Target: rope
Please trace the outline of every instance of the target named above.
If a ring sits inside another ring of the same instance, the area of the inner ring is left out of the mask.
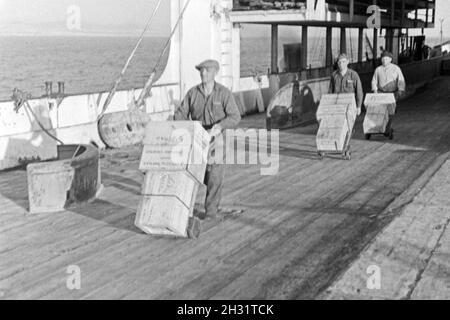
[[[153,12],[140,36],[138,41],[135,46],[128,58],[119,76],[116,80],[107,97],[103,106],[102,111],[98,117],[99,120],[106,111],[123,77],[130,63],[142,41],[146,32],[150,26],[163,0],[159,0],[156,6],[153,11]]]
[[[27,109],[33,116],[36,122],[43,131],[50,137],[61,144],[62,145],[64,145],[64,143],[59,139],[53,135],[44,127],[35,114],[30,106],[28,101],[25,101],[24,104]]]
[[[148,92],[151,88],[156,72],[156,71],[160,65],[161,61],[171,42],[171,39],[175,33],[182,18],[187,8],[191,1],[192,0],[188,0],[185,5],[174,27],[171,32],[167,41],[160,55],[157,60],[156,64],[153,69],[153,70],[142,91],[136,103],[136,105],[138,108],[142,105],[144,100],[146,97]]]
[[[58,142],[62,145],[64,145],[64,143],[56,137],[49,132],[41,123],[29,104],[28,99],[30,99],[32,95],[28,93],[20,90],[14,87],[13,94],[11,97],[14,103],[14,110],[17,114],[22,106],[24,106],[29,111],[35,120],[36,122],[43,131],[54,140]]]

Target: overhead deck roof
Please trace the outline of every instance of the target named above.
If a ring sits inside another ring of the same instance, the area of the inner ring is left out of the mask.
[[[231,16],[232,21],[238,23],[249,23],[291,25],[330,26],[345,26],[362,27],[366,26],[368,15],[367,10],[369,6],[374,4],[375,0],[325,0],[326,6],[324,7],[323,1],[304,1],[306,9],[288,9],[282,10],[269,5],[275,1],[253,1],[247,1],[235,0],[235,4]],[[386,27],[419,28],[433,28],[435,20],[435,0],[377,0],[376,4],[382,10],[381,15],[381,26]],[[242,4],[248,4],[253,6],[242,6]]]

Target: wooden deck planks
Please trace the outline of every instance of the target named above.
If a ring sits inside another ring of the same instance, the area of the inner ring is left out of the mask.
[[[139,148],[108,154],[102,159],[104,192],[100,200],[56,214],[31,216],[24,216],[27,206],[25,171],[0,172],[0,285],[0,290],[6,298],[219,298],[314,298],[343,270],[388,220],[380,222],[375,218],[393,199],[404,191],[449,145],[450,130],[447,126],[450,116],[443,99],[430,103],[427,109],[422,108],[426,99],[422,95],[401,105],[394,126],[397,135],[393,142],[381,138],[367,143],[359,131],[352,142],[353,160],[327,159],[319,161],[315,153],[315,125],[280,132],[280,170],[278,176],[259,177],[259,166],[232,166],[228,168],[222,205],[247,209],[243,215],[217,221],[208,219],[203,223],[204,231],[198,241],[179,240],[149,237],[134,228],[132,224],[143,175],[137,171]],[[69,264],[80,265],[82,272],[82,291],[70,291],[65,287],[66,269]],[[246,118],[242,126],[261,126],[261,116]],[[204,189],[196,200],[202,206]],[[442,265],[442,260],[436,260],[436,266]]]

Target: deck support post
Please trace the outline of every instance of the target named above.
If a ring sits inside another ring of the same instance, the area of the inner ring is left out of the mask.
[[[362,62],[363,60],[363,45],[364,37],[363,39],[364,32],[364,28],[359,28],[358,33],[358,62]]]
[[[378,56],[378,29],[374,28],[373,35],[373,59],[376,60]]]
[[[400,45],[401,29],[396,28],[394,29],[390,29],[392,30],[391,33],[392,34],[391,41],[391,51],[393,55],[393,62],[398,65],[399,49]]]
[[[386,50],[392,52],[393,42],[393,33],[394,29],[388,28],[387,27],[385,36],[386,42]]]
[[[306,26],[302,26],[301,53],[301,69],[304,70],[308,68],[308,62],[307,58],[308,54],[308,27]]]
[[[326,30],[326,65],[327,67],[331,67],[333,66],[332,47],[332,27],[327,27]]]
[[[271,29],[271,72],[272,74],[276,74],[279,72],[278,67],[278,24],[272,24]]]
[[[405,16],[405,0],[402,0],[401,3],[401,10],[400,23],[402,27],[403,27]]]
[[[395,0],[391,0],[391,26],[394,26],[395,16]]]
[[[414,27],[417,27],[418,23],[418,0],[415,0],[415,14]]]
[[[350,22],[353,22],[354,16],[354,0],[349,0],[349,14]]]
[[[340,30],[340,53],[347,53],[346,36],[346,29],[345,27],[341,27]]]

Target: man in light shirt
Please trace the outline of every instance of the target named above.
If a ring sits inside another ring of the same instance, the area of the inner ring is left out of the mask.
[[[406,85],[404,77],[400,68],[396,65],[391,62],[393,57],[391,53],[387,51],[383,51],[381,57],[382,65],[376,68],[373,76],[372,83],[372,91],[375,93],[393,93],[397,101],[401,97],[405,94]],[[389,120],[386,127],[386,131],[385,135],[392,137],[393,135],[392,122],[393,116],[389,116]]]
[[[375,93],[394,93],[396,100],[405,94],[405,80],[401,70],[398,66],[392,63],[392,55],[390,52],[384,51],[381,56],[382,65],[376,68],[372,81],[372,91]]]

